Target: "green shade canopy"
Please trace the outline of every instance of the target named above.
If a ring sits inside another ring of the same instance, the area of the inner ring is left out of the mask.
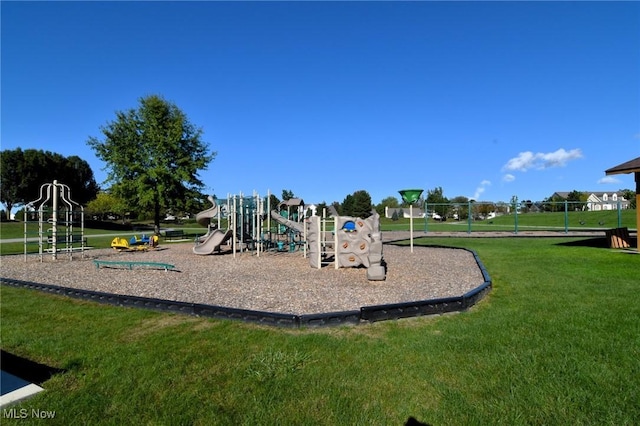
[[[404,190],[400,190],[399,192],[402,197],[403,201],[406,203],[412,204],[416,202],[420,197],[423,191],[422,189],[406,189]]]

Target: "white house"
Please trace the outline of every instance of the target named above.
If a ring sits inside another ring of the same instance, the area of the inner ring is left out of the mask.
[[[402,215],[403,218],[410,218],[410,209],[413,214],[413,218],[424,218],[425,214],[422,208],[414,207],[411,209],[408,207],[396,208],[391,208],[385,205],[385,218],[392,218],[395,212],[398,216]]]
[[[607,192],[591,192],[585,191],[583,192],[589,195],[585,204],[587,210],[592,211],[613,210],[617,210],[620,203],[620,209],[628,209],[630,204],[629,200],[625,199],[622,193],[617,191]],[[556,192],[553,194],[565,199],[568,197],[569,192]]]
[[[610,210],[617,210],[619,204],[621,209],[628,209],[630,202],[623,197],[621,193],[615,192],[595,192],[590,194],[587,200],[587,209],[591,211]]]

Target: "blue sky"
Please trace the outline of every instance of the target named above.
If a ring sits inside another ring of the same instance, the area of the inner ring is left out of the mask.
[[[556,191],[610,191],[635,187],[632,174],[605,178],[604,170],[640,156],[640,2],[40,2],[5,2],[1,2],[2,149],[33,148],[79,156],[89,162],[100,184],[106,177],[104,166],[85,142],[120,111],[137,107],[140,97],[158,93],[181,108],[195,125],[204,129],[203,139],[218,156],[200,175],[208,192],[223,198],[228,194],[290,190],[309,203],[341,201],[356,190],[368,190],[375,204],[405,188],[443,189],[445,197],[465,196],[484,201],[508,201],[514,194],[521,199],[542,200]]]

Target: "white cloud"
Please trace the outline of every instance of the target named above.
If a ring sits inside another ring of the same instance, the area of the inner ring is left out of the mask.
[[[598,184],[618,184],[622,182],[618,179],[614,177],[610,176],[607,176],[602,178],[597,181]]]
[[[516,179],[514,175],[510,174],[505,174],[502,179],[505,182],[512,182]]]
[[[477,200],[480,198],[481,194],[485,191],[486,187],[491,185],[491,182],[488,180],[482,180],[480,184],[476,189],[473,197],[471,197],[472,199]]]
[[[574,149],[567,151],[562,148],[554,152],[546,153],[534,153],[530,151],[522,152],[515,157],[511,159],[503,166],[503,170],[514,171],[520,171],[525,172],[530,169],[534,169],[541,170],[552,167],[561,167],[565,166],[567,162],[584,157],[580,149]]]
[[[510,159],[507,163],[503,168],[503,170],[517,170],[526,171],[535,162],[535,157],[533,153],[529,151],[525,152],[521,152],[517,157]]]

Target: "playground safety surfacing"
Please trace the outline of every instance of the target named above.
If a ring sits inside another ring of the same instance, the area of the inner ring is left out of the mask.
[[[317,310],[313,313],[283,313],[275,308],[262,309],[256,305],[241,307],[225,303],[218,296],[208,300],[221,300],[222,304],[212,304],[207,300],[199,303],[184,302],[174,293],[170,300],[152,297],[133,294],[112,293],[97,286],[91,290],[78,287],[73,288],[28,281],[18,278],[0,278],[0,282],[4,285],[19,287],[117,306],[140,308],[198,316],[242,321],[272,326],[293,328],[308,327],[321,327],[345,324],[363,324],[386,320],[429,315],[435,315],[466,310],[483,298],[490,291],[492,283],[488,273],[477,255],[470,250],[456,249],[468,252],[465,256],[470,258],[476,268],[477,284],[472,281],[458,294],[448,291],[445,298],[441,292],[439,298],[429,298],[428,294],[415,293],[416,299],[406,298],[400,303],[385,303],[381,300],[371,304],[375,299],[364,298],[358,303],[341,303],[333,309]],[[173,285],[178,291],[183,287],[174,280],[181,280],[171,272],[157,271],[157,278],[166,279],[163,288]],[[340,289],[325,289],[333,294]],[[232,294],[237,293],[239,287],[235,286]],[[338,306],[342,306],[348,310],[334,309]],[[216,288],[215,292],[224,291],[224,288]],[[352,271],[358,275],[366,271]],[[432,297],[438,297],[436,292],[432,292]],[[198,257],[198,264],[202,263],[202,258]],[[124,273],[120,277],[126,277],[128,273]],[[394,285],[390,283],[376,285]],[[250,292],[245,297],[252,297]],[[349,297],[350,293],[343,297]]]
[[[202,304],[108,293],[32,282],[0,277],[0,284],[19,287],[111,305],[146,309],[221,319],[235,320],[264,325],[291,328],[306,328],[362,324],[388,320],[431,315],[436,315],[467,310],[484,297],[491,289],[492,283],[488,273],[475,252],[471,251],[484,281],[468,292],[457,296],[399,303],[364,306],[357,310],[300,315],[235,308],[231,307]],[[9,406],[43,391],[39,385],[57,372],[49,367],[32,362],[2,351],[2,361],[0,403],[0,409]]]

